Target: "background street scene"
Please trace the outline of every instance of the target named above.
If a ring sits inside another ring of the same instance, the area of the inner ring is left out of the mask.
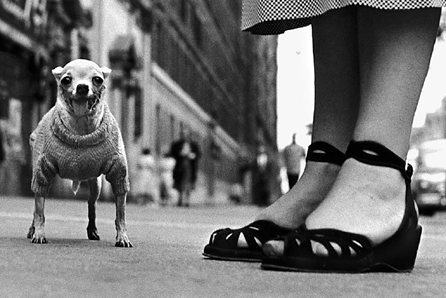
[[[266,205],[280,194],[280,157],[277,145],[277,36],[257,37],[240,31],[241,1],[204,1],[189,0],[175,1],[153,0],[0,0],[0,147],[4,152],[0,159],[0,195],[27,196],[33,195],[28,187],[23,187],[22,180],[31,181],[31,162],[29,136],[45,113],[55,104],[57,92],[56,81],[50,70],[76,59],[87,59],[113,70],[105,81],[106,89],[104,97],[120,128],[125,145],[132,187],[128,196],[136,198],[141,194],[141,185],[151,184],[144,194],[155,200],[170,193],[162,176],[172,168],[166,158],[175,157],[174,144],[190,142],[194,156],[193,169],[194,194],[190,203],[218,204],[227,202],[231,193],[236,188],[240,202]],[[71,194],[62,180],[55,180],[52,197],[69,198]],[[102,193],[102,199],[112,199],[111,189],[106,183]],[[267,170],[271,178],[264,182],[261,173]],[[143,177],[151,176],[150,181],[141,181]],[[256,185],[264,186],[259,194]]]
[[[438,28],[437,40],[415,120],[408,160],[415,168],[412,187],[422,215],[421,222],[424,229],[415,270],[410,274],[312,274],[262,271],[257,263],[240,263],[208,260],[201,254],[213,231],[225,227],[241,227],[251,222],[260,209],[275,202],[288,188],[284,149],[296,134],[297,144],[306,150],[311,140],[314,87],[311,26],[277,36],[256,36],[240,31],[242,0],[0,0],[0,297],[331,297],[444,297],[446,290],[446,162],[446,41],[446,10]],[[56,177],[45,205],[47,245],[32,244],[26,236],[33,217],[34,203],[31,187],[33,161],[28,139],[41,119],[56,104],[57,86],[51,70],[76,59],[87,59],[113,70],[105,81],[106,91],[104,99],[118,123],[126,149],[131,188],[127,198],[127,229],[134,248],[114,248],[116,233],[114,223],[116,211],[111,186],[106,181],[100,195],[97,219],[100,241],[89,241],[86,234],[88,186],[83,182],[75,199],[71,190],[71,181]],[[178,164],[185,165],[188,179],[181,190],[174,178]],[[298,160],[305,166],[304,154],[299,154]]]
[[[98,209],[98,228],[101,241],[88,241],[86,235],[87,215],[86,202],[49,199],[46,205],[46,233],[49,243],[42,245],[33,244],[25,237],[32,219],[33,200],[27,198],[1,197],[0,223],[0,297],[215,297],[443,297],[446,290],[446,264],[445,260],[446,238],[444,231],[446,224],[446,213],[438,213],[432,217],[420,217],[424,230],[414,272],[407,274],[379,273],[353,275],[345,274],[316,274],[264,271],[255,263],[242,263],[208,260],[200,255],[213,229],[225,227],[238,227],[250,221],[259,210],[255,207],[235,207],[159,208],[143,207],[132,204],[127,207],[128,233],[135,247],[127,249],[114,247],[114,205],[110,203],[100,203]]]

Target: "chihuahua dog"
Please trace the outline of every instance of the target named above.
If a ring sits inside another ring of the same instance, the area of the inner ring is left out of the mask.
[[[111,184],[116,201],[116,217],[115,224],[117,232],[116,241],[116,246],[123,247],[133,247],[127,236],[125,221],[125,212],[126,198],[129,186],[127,161],[122,137],[116,121],[102,97],[105,88],[104,81],[109,75],[111,70],[105,67],[100,67],[94,62],[82,59],[78,59],[70,62],[63,67],[56,67],[52,72],[57,82],[58,91],[56,104],[44,116],[30,137],[30,144],[33,157],[33,171],[31,187],[35,195],[35,207],[33,221],[27,236],[35,243],[47,243],[44,228],[45,219],[44,212],[45,198],[48,194],[52,181],[56,175],[73,181],[72,186],[73,191],[76,195],[81,181],[87,181],[89,186],[88,213],[89,222],[87,228],[87,235],[90,240],[100,240],[95,223],[97,201],[99,197],[102,185],[102,174]]]

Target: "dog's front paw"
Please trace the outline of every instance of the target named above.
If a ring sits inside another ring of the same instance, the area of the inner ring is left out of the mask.
[[[34,226],[31,226],[29,229],[28,233],[27,234],[27,239],[32,239],[34,234],[35,230]]]
[[[115,246],[118,247],[133,247],[133,245],[128,238],[126,234],[122,234],[117,237],[117,240]]]
[[[100,240],[100,235],[99,237],[98,232],[96,228],[90,229],[91,228],[87,228],[87,235],[89,240]]]
[[[40,233],[35,231],[32,237],[32,243],[41,244],[43,244],[47,243],[47,240],[44,233],[42,232]]]

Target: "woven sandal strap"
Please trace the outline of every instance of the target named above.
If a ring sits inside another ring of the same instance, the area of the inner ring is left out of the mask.
[[[331,229],[317,229],[315,230],[308,230],[309,236],[310,241],[314,241],[320,243],[327,249],[329,257],[351,257],[352,251],[358,256],[365,252],[369,251],[372,247],[369,239],[362,235]],[[341,255],[337,254],[340,252],[332,246],[335,245],[341,249]]]
[[[307,230],[304,228],[277,239],[284,240],[284,255],[289,256],[310,257],[315,255],[312,248],[313,242],[319,243],[325,247],[328,253],[327,257],[333,258],[346,257],[352,257],[352,251],[357,256],[363,255],[371,249],[371,244],[367,237],[361,235],[330,229],[325,229]],[[341,249],[335,249],[333,245]]]
[[[262,243],[278,236],[288,234],[291,230],[281,227],[269,221],[263,220],[252,222],[252,223],[248,225],[238,229],[232,229],[228,228],[216,230],[211,234],[209,242],[210,245],[216,245],[228,248],[238,248],[237,242],[242,233],[247,243],[249,248],[253,250],[261,250],[261,245],[259,245],[258,240]]]
[[[313,143],[309,146],[306,160],[309,161],[322,162],[326,162],[338,165],[342,165],[345,160],[345,154],[333,146],[325,142],[321,141],[318,141]]]

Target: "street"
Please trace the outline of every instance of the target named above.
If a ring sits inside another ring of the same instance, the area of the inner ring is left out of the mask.
[[[201,254],[204,246],[213,230],[225,227],[239,227],[251,221],[259,210],[255,207],[215,206],[197,206],[189,208],[160,208],[144,207],[132,204],[127,205],[127,229],[134,248],[114,248],[115,232],[114,224],[115,208],[111,203],[98,202],[97,222],[101,241],[89,241],[86,236],[87,216],[87,201],[65,201],[49,198],[46,202],[46,230],[47,244],[33,244],[25,237],[32,219],[34,200],[29,198],[0,197],[0,254],[0,297],[255,297],[444,297],[446,290],[446,232],[446,213],[438,213],[433,217],[421,217],[421,223],[424,229],[415,270],[409,274],[382,273],[362,274],[321,274],[266,271],[259,269],[259,263],[242,263],[206,260]]]

